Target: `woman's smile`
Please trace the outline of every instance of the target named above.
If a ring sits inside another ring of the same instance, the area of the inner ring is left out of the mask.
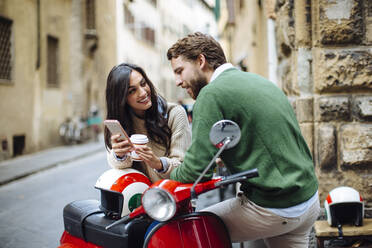
[[[138,103],[142,104],[146,104],[150,101],[152,100],[150,98],[148,94],[146,97],[138,101]]]

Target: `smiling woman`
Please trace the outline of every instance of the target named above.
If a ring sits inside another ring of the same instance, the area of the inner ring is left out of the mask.
[[[132,70],[131,74],[130,75],[130,82],[128,91],[127,102],[128,104],[133,110],[137,115],[142,117],[145,115],[145,111],[151,107],[152,106],[151,97],[151,90],[149,85],[141,74],[135,70]]]
[[[186,150],[189,146],[191,141],[191,134],[186,113],[183,107],[172,103],[167,103],[165,99],[158,95],[154,86],[142,68],[136,65],[123,63],[114,67],[108,75],[106,90],[107,119],[115,119],[119,121],[122,126],[129,135],[136,134],[143,134],[148,136],[149,140],[147,144],[135,148],[136,153],[143,162],[133,162],[130,152],[134,149],[130,143],[126,140],[120,140],[118,135],[111,135],[108,129],[105,129],[105,145],[108,152],[107,155],[108,162],[111,167],[118,169],[133,167],[141,171],[147,175],[152,182],[165,178],[169,178],[170,172],[182,162]]]

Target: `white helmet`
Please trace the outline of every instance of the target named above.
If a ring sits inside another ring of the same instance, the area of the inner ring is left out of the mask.
[[[328,224],[334,227],[340,224],[348,223],[352,224],[356,226],[360,226],[363,224],[364,212],[364,204],[363,200],[358,191],[350,187],[342,186],[334,189],[330,191],[324,203]]]
[[[95,188],[99,189],[101,193],[101,202],[100,209],[108,216],[112,218],[117,219],[126,215],[127,215],[136,208],[141,205],[141,198],[143,193],[151,184],[151,183],[147,176],[136,170],[129,168],[127,169],[111,169],[103,173],[98,179],[95,185]]]

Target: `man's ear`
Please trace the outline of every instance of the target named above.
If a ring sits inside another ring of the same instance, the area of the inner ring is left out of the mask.
[[[205,56],[203,54],[199,54],[198,59],[197,57],[197,62],[201,70],[204,70],[208,68],[208,63]]]

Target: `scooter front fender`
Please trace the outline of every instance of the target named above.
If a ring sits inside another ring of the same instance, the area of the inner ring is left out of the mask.
[[[166,248],[180,247],[189,248],[227,248],[232,247],[230,237],[227,228],[221,219],[215,214],[208,212],[198,212],[179,216],[167,222],[162,222],[157,225],[150,231],[145,240],[144,247],[149,248],[155,248],[159,247]]]

